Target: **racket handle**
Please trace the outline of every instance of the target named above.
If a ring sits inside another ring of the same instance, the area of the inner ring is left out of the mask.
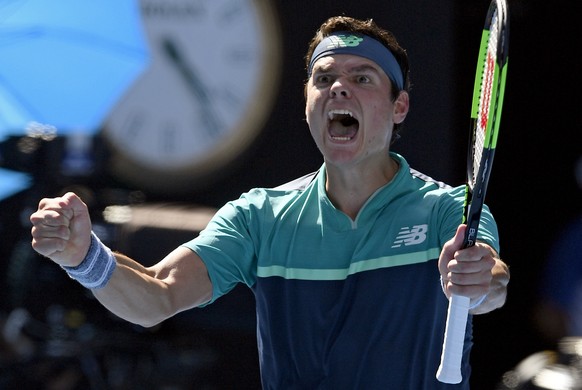
[[[470,298],[464,296],[452,295],[449,304],[441,360],[436,376],[440,382],[452,384],[456,384],[462,382],[461,363],[463,354],[465,333],[470,303]]]

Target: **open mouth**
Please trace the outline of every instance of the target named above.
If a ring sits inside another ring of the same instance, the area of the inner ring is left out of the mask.
[[[338,141],[348,141],[354,138],[358,131],[359,127],[359,122],[350,111],[341,109],[328,111],[329,125],[329,134],[332,139]]]

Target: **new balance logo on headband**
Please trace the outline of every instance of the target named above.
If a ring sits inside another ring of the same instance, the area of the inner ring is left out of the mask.
[[[406,246],[417,245],[422,243],[426,240],[427,236],[428,225],[427,224],[415,225],[411,227],[402,227],[399,232],[391,248],[397,248],[402,246]]]
[[[340,34],[336,35],[329,36],[329,43],[325,49],[331,49],[343,47],[355,47],[359,45],[364,39],[355,35],[349,35]]]

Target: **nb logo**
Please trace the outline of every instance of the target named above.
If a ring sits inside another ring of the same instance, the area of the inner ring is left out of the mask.
[[[397,248],[403,246],[417,245],[422,243],[426,240],[427,236],[428,224],[423,224],[421,225],[415,225],[411,227],[402,227],[399,232],[391,248]]]
[[[345,47],[354,47],[358,46],[363,39],[354,35],[346,35],[340,34],[342,35],[331,36],[327,37],[331,40],[331,42],[326,49],[333,49]]]

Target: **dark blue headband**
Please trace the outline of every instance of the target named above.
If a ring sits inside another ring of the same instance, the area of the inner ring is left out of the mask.
[[[331,55],[338,54],[350,54],[366,58],[373,61],[380,66],[392,82],[401,91],[404,87],[404,83],[402,71],[392,52],[380,42],[366,35],[350,32],[336,32],[326,37],[318,44],[313,53],[308,69],[308,76],[311,76],[314,63],[321,58]]]

